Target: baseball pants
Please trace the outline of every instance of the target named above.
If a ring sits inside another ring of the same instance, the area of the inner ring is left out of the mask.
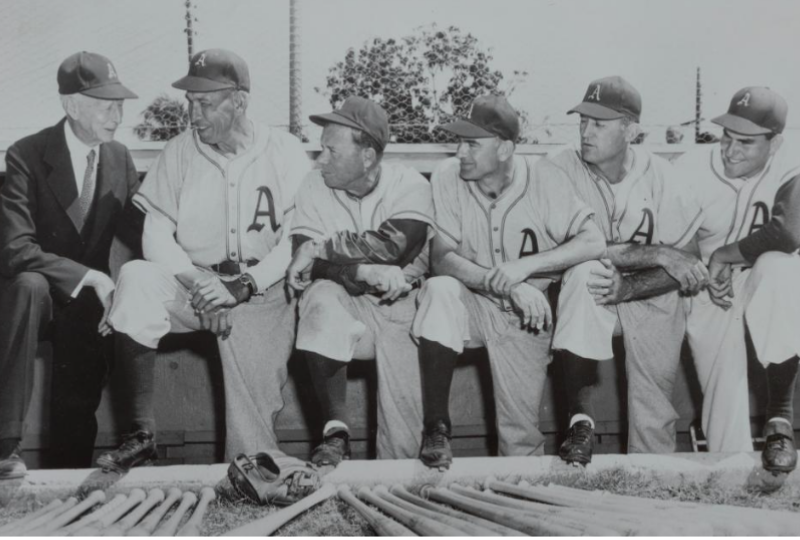
[[[702,426],[708,442],[709,451],[746,452],[753,450],[751,434],[745,334],[746,323],[759,361],[765,367],[773,363],[782,363],[800,353],[800,291],[797,286],[800,273],[800,257],[795,254],[768,252],[759,257],[752,269],[734,269],[732,307],[726,311],[712,303],[707,291],[703,291],[691,300],[687,332],[703,394]]]
[[[590,261],[576,266],[565,272],[558,304],[558,320],[553,341],[553,348],[568,351],[583,358],[601,361],[613,359],[612,337],[622,333],[625,350],[625,364],[628,384],[627,401],[629,431],[628,438],[628,453],[672,453],[676,447],[676,423],[679,417],[672,403],[672,396],[680,361],[680,352],[686,328],[686,312],[683,300],[675,292],[644,300],[621,303],[614,306],[598,306],[588,291],[587,285],[592,267],[603,267],[599,261]]]
[[[378,459],[394,459],[415,458],[419,451],[423,426],[420,379],[417,347],[409,333],[415,310],[416,290],[390,304],[381,304],[379,298],[371,295],[353,297],[340,285],[328,280],[317,280],[304,291],[299,303],[299,315],[296,349],[312,352],[333,360],[344,362],[375,359],[377,363],[378,403],[376,448]]]
[[[239,453],[254,453],[258,451],[278,449],[278,442],[274,429],[275,418],[284,405],[281,391],[288,378],[287,363],[292,351],[295,322],[295,301],[288,300],[281,281],[262,294],[253,296],[248,302],[240,304],[230,311],[232,330],[228,339],[218,339],[224,379],[226,410],[226,429],[225,460],[230,461]],[[188,292],[165,267],[146,261],[132,261],[123,266],[118,283],[110,321],[115,330],[127,334],[138,343],[151,348],[157,348],[160,339],[169,332],[184,333],[201,329],[200,322],[192,307]]]
[[[507,456],[542,455],[544,451],[544,438],[539,429],[540,407],[548,364],[551,360],[550,348],[551,334],[546,331],[535,333],[521,329],[520,317],[516,313],[502,311],[492,300],[471,291],[458,280],[448,276],[437,276],[426,281],[418,297],[418,309],[412,328],[413,337],[436,342],[461,354],[465,348],[486,347],[492,372],[493,388],[496,405],[499,455]]]

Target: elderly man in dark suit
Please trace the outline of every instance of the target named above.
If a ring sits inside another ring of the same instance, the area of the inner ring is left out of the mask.
[[[109,370],[113,343],[106,319],[116,285],[109,276],[109,256],[114,235],[136,242],[137,219],[123,219],[123,210],[140,183],[128,148],[112,140],[123,115],[123,100],[138,97],[120,83],[115,67],[105,56],[81,51],[69,57],[59,67],[57,79],[66,117],[57,124],[14,143],[6,152],[7,175],[0,192],[0,393],[0,479],[23,477],[27,470],[19,452],[32,388],[34,360],[39,340],[48,335],[53,343],[53,367],[50,442],[53,466],[65,468],[90,467],[97,428],[95,414]]]

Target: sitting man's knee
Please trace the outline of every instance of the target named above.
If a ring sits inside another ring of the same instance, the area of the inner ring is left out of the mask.
[[[460,296],[462,285],[457,279],[449,276],[436,276],[426,280],[419,294],[419,301],[421,302],[426,300],[431,301],[439,300],[447,298],[456,298]]]
[[[759,256],[754,265],[752,271],[752,275],[757,279],[779,280],[797,278],[798,260],[796,255],[773,251],[768,251]]]
[[[118,280],[120,282],[124,280],[130,283],[144,281],[151,281],[151,278],[157,273],[155,266],[152,262],[141,260],[134,260],[126,263],[121,267]]]
[[[350,296],[342,285],[326,279],[320,279],[315,281],[304,290],[299,303],[299,307],[301,314],[305,311],[318,307],[328,307],[332,305],[339,304],[342,294]]]
[[[16,276],[11,280],[10,287],[19,293],[32,298],[42,298],[49,295],[50,286],[47,280],[42,274],[34,272],[22,272]]]

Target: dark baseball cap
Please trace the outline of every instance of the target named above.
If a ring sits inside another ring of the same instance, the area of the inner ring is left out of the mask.
[[[388,115],[384,109],[374,101],[359,96],[351,96],[346,99],[340,108],[328,114],[312,115],[308,118],[314,123],[323,126],[330,123],[342,125],[361,130],[377,141],[383,151],[389,141],[389,128]]]
[[[782,97],[768,87],[747,87],[738,91],[732,98],[727,113],[711,121],[733,132],[744,135],[756,135],[774,133],[779,134],[784,130],[788,111],[788,105]]]
[[[121,84],[117,72],[110,60],[104,56],[92,52],[81,51],[70,56],[62,62],[58,69],[57,78],[60,95],[69,95],[77,93],[100,99],[126,99],[139,98],[136,94]]]
[[[519,115],[504,97],[495,95],[477,97],[472,104],[467,118],[440,126],[441,128],[464,138],[487,138],[497,136],[504,140],[516,141],[520,133]]]
[[[172,84],[173,88],[194,92],[210,92],[228,89],[250,91],[250,83],[249,70],[245,61],[238,55],[230,51],[222,49],[208,49],[199,52],[192,56],[189,67],[189,71],[187,75]]]
[[[642,107],[642,101],[639,92],[629,83],[620,76],[611,76],[592,81],[588,87],[582,102],[567,112],[567,114],[577,113],[592,118],[600,120],[612,120],[628,116],[633,117],[637,123],[640,118]]]

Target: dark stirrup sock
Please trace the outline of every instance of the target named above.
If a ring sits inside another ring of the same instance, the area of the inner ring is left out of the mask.
[[[598,361],[585,359],[567,351],[561,351],[562,356],[561,363],[564,381],[564,388],[567,404],[568,420],[577,414],[583,414],[595,419],[593,400],[594,389],[598,381]]]
[[[130,394],[133,412],[133,430],[143,430],[155,433],[154,395],[156,350],[145,346],[137,342],[127,335],[119,333],[115,335],[116,358],[125,373]]]
[[[766,367],[768,395],[768,404],[766,410],[766,421],[777,417],[787,419],[791,424],[793,421],[793,398],[798,369],[798,355],[782,363],[776,363],[770,364]]]
[[[11,456],[11,454],[17,451],[20,444],[21,440],[20,438],[4,438],[0,440],[0,460],[7,459]]]
[[[316,353],[305,351],[305,355],[314,389],[322,410],[322,417],[325,422],[332,420],[338,420],[349,426],[349,415],[347,407],[347,363],[328,358]]]
[[[449,402],[450,392],[454,371],[458,356],[457,352],[439,343],[422,338],[419,339],[419,358],[422,389],[422,397],[424,416],[424,426],[427,428],[437,421],[442,420],[450,427]]]

